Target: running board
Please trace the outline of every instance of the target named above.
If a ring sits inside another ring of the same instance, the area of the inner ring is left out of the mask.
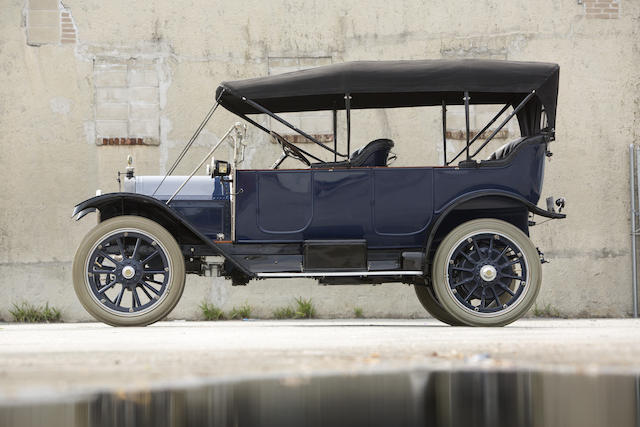
[[[399,270],[391,270],[389,271],[373,271],[351,272],[289,272],[291,273],[283,272],[274,272],[256,273],[257,277],[336,277],[346,277],[353,276],[357,277],[372,276],[394,276],[405,275],[420,276],[424,274],[424,271],[414,270],[409,270],[405,271]]]

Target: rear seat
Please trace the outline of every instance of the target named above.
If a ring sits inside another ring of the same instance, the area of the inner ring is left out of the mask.
[[[505,158],[510,154],[516,150],[518,146],[524,142],[524,141],[529,139],[531,137],[522,137],[503,145],[496,150],[487,160],[501,160]]]

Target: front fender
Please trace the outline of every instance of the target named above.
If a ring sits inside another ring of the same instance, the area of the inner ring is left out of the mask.
[[[137,205],[146,205],[158,208],[172,216],[183,221],[176,212],[172,210],[164,203],[152,197],[140,194],[124,192],[117,192],[100,195],[90,198],[76,205],[73,210],[72,217],[78,220],[89,213],[102,210],[108,206],[111,210],[120,208],[120,215],[128,214],[125,204],[126,201],[133,202]]]
[[[74,207],[72,217],[78,220],[91,212],[100,211],[100,221],[118,216],[127,215],[141,216],[156,222],[166,228],[180,244],[203,244],[212,248],[220,255],[224,257],[235,267],[250,277],[255,276],[237,261],[234,256],[223,247],[205,236],[168,205],[160,200],[142,194],[123,192],[105,194],[93,197],[82,202]]]

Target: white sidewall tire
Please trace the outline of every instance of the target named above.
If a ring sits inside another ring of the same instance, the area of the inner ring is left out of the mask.
[[[439,301],[444,309],[453,317],[462,323],[469,326],[504,326],[524,316],[533,304],[540,290],[542,278],[542,271],[538,252],[528,236],[515,226],[505,221],[494,219],[477,219],[461,224],[449,233],[440,244],[436,252],[432,268],[432,277],[434,290]],[[461,305],[450,290],[450,286],[447,279],[448,275],[449,256],[461,240],[474,232],[480,233],[491,233],[503,235],[517,245],[521,250],[526,263],[528,276],[525,290],[511,308],[503,313],[498,312],[490,316],[479,314]]]
[[[452,316],[441,306],[432,293],[433,291],[426,285],[413,285],[417,298],[425,310],[434,318],[439,321],[452,326],[462,326],[465,325]]]
[[[185,285],[185,270],[184,259],[178,244],[172,235],[164,228],[152,220],[136,216],[120,216],[103,221],[91,230],[82,241],[75,255],[73,265],[73,279],[74,289],[82,305],[95,319],[113,326],[145,326],[163,319],[171,312],[180,299]],[[134,229],[155,237],[165,251],[171,267],[171,275],[164,294],[148,311],[138,315],[119,315],[108,309],[96,300],[89,288],[86,270],[86,264],[96,244],[115,231],[121,229]]]

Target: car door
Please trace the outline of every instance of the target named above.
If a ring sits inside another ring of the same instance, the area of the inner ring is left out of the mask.
[[[402,247],[419,246],[424,243],[423,234],[432,216],[433,196],[433,170],[429,168],[344,168],[340,169],[272,170],[246,170],[237,172],[236,227],[236,240],[240,243],[280,242],[301,242],[305,240],[332,239],[338,240],[365,239],[370,247]]]

